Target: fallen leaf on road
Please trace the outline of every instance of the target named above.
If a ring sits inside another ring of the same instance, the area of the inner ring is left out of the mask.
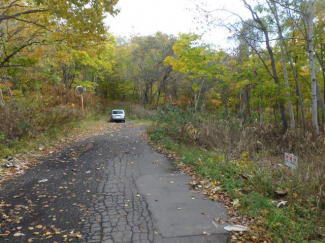
[[[1,234],[0,235],[1,236],[5,237],[9,235],[10,233],[10,231],[5,231],[5,233]]]
[[[18,232],[13,235],[16,237],[24,236],[26,235],[20,232]]]
[[[247,231],[248,229],[247,227],[239,225],[235,225],[231,226],[227,226],[223,228],[227,231],[235,231],[240,232]]]
[[[39,183],[44,183],[48,181],[48,179],[43,179],[39,181],[37,182]]]

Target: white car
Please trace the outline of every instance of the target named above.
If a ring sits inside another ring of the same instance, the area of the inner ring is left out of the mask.
[[[125,122],[126,118],[124,110],[112,110],[110,119],[111,122],[118,121],[120,121]]]

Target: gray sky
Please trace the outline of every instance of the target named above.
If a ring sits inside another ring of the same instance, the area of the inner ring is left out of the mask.
[[[199,1],[195,0],[119,0],[118,7],[120,9],[120,13],[114,17],[109,16],[106,21],[106,23],[110,28],[110,32],[117,36],[122,36],[129,37],[133,35],[150,35],[154,34],[158,31],[176,36],[180,33],[185,33],[192,32],[201,34],[203,29],[201,25],[194,18],[199,15],[195,8],[195,3],[204,2],[209,5],[208,9],[220,9],[224,7],[245,16],[244,7],[241,0],[203,0]],[[227,47],[227,40],[228,32],[219,28],[207,33],[203,36],[204,41],[225,48]]]

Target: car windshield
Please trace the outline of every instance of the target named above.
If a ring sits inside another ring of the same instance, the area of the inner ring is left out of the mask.
[[[121,110],[116,110],[118,111],[113,111],[113,114],[121,114],[125,113]]]

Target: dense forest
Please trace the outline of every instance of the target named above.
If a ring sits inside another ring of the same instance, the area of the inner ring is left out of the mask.
[[[18,99],[32,92],[44,92],[45,87],[61,94],[65,93],[65,103],[71,103],[70,94],[74,87],[81,85],[88,88],[89,92],[110,100],[121,100],[136,102],[142,106],[158,109],[162,106],[173,103],[196,112],[207,110],[216,113],[222,113],[225,118],[232,116],[241,117],[243,123],[256,122],[262,123],[267,122],[281,124],[284,133],[289,129],[294,130],[301,127],[317,134],[324,131],[325,111],[324,19],[324,3],[320,1],[269,1],[252,5],[244,0],[243,4],[251,13],[253,18],[245,20],[235,14],[239,21],[232,23],[221,23],[230,31],[235,48],[227,51],[202,43],[200,36],[190,33],[171,36],[161,33],[151,36],[136,36],[130,39],[114,38],[103,25],[105,13],[117,14],[113,7],[116,2],[95,1],[90,4],[87,0],[74,3],[59,1],[3,1],[1,5],[1,98],[1,105],[5,106],[11,98]],[[207,24],[220,25],[211,11],[200,9],[205,13]]]
[[[213,10],[198,4],[197,13],[204,25],[210,28],[223,26],[230,33],[229,42],[233,43],[233,48],[225,50],[216,47],[219,43],[206,44],[200,35],[193,33],[184,33],[174,36],[159,32],[154,35],[123,38],[112,35],[104,23],[107,14],[114,15],[118,14],[116,7],[118,0],[86,0],[70,1],[54,0],[0,0],[0,144],[7,148],[1,151],[1,156],[8,155],[12,141],[55,131],[58,125],[67,124],[81,118],[84,114],[80,113],[80,99],[75,93],[75,87],[86,87],[85,100],[86,113],[91,114],[106,112],[105,105],[115,101],[137,105],[158,114],[155,119],[160,119],[153,132],[165,130],[165,134],[179,141],[196,144],[207,149],[219,148],[227,159],[238,159],[247,156],[252,160],[262,161],[264,157],[272,156],[270,167],[258,164],[259,168],[276,170],[275,165],[283,160],[283,152],[295,153],[306,166],[300,170],[295,182],[305,184],[304,188],[297,189],[300,193],[312,195],[312,205],[320,211],[325,208],[324,174],[325,94],[325,2],[321,0],[285,0],[237,1],[252,15],[248,20],[228,9]],[[223,21],[217,16],[222,13],[231,16],[235,21]],[[318,235],[316,226],[309,235]]]

